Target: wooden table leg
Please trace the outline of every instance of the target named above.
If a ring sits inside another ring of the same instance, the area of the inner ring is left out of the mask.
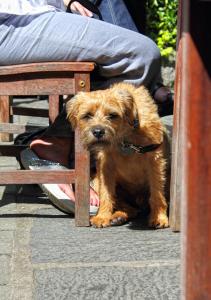
[[[181,211],[182,219],[182,299],[189,300],[211,300],[211,58],[211,37],[210,33],[211,23],[211,1],[202,1],[182,0],[182,11],[185,21],[183,25],[182,32],[183,45],[182,46],[182,87],[181,100],[184,104],[184,112],[181,117],[183,142],[183,149],[182,184],[181,201],[182,207]]]

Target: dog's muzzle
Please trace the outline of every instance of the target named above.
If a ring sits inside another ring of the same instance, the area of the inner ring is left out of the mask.
[[[102,127],[98,126],[93,128],[92,129],[91,131],[95,138],[97,138],[99,141],[105,134],[105,129]]]

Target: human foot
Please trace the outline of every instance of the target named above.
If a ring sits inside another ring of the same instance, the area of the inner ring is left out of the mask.
[[[59,138],[51,137],[49,138],[37,139],[33,141],[30,145],[30,147],[40,158],[57,162],[67,167],[68,165],[68,159],[71,147],[71,140],[68,138]],[[58,184],[59,188],[73,201],[75,201],[75,197],[72,185],[66,184]],[[90,205],[95,206],[99,206],[100,201],[98,196],[96,192],[90,187]]]
[[[72,186],[73,185],[63,184],[58,184],[59,188],[73,201],[75,202],[75,197],[74,192]],[[90,205],[92,206],[96,206],[98,207],[100,203],[99,198],[97,194],[93,189],[93,188],[90,187]]]
[[[54,137],[50,138],[36,139],[31,142],[30,147],[40,158],[57,162],[67,167],[68,165],[68,158],[70,151],[70,147],[71,147],[69,138],[57,138]]]

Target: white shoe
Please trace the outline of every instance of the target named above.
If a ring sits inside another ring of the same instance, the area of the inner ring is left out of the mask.
[[[66,213],[73,214],[75,213],[75,202],[70,199],[59,187],[57,184],[39,184],[40,187],[54,205],[61,210]],[[31,149],[27,148],[21,152],[21,162],[24,168],[33,170],[37,169],[48,170],[63,170],[68,169],[58,163],[56,163],[51,161],[40,159],[39,158]],[[90,215],[96,215],[98,208],[97,206],[91,206],[90,204]]]

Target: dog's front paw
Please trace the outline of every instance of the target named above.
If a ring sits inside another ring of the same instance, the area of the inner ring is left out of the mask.
[[[110,222],[111,220],[111,216],[102,216],[99,215],[92,217],[90,221],[92,226],[96,228],[102,228],[106,227],[111,226]]]
[[[111,220],[111,225],[114,226],[119,226],[126,223],[128,220],[128,214],[125,212],[121,211],[117,211],[112,215]]]
[[[161,212],[163,213],[161,213],[150,215],[149,224],[149,226],[157,229],[161,228],[165,228],[169,226],[168,218],[166,214],[166,213]]]

